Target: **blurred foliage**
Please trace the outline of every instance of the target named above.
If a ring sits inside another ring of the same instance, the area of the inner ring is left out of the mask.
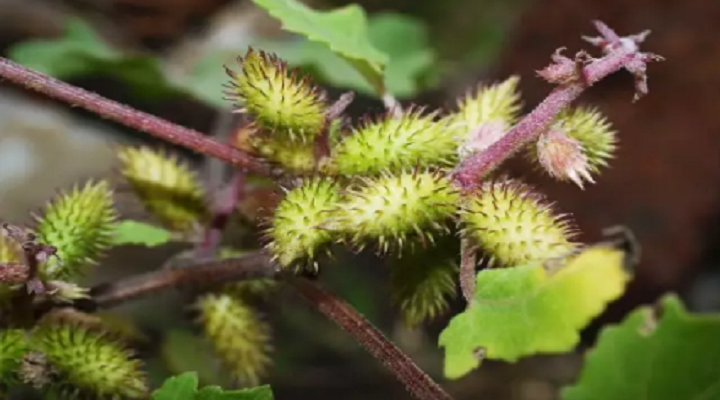
[[[163,228],[139,221],[129,220],[123,220],[116,224],[114,231],[113,244],[117,246],[124,245],[142,245],[148,247],[153,247],[160,246],[169,242],[172,240],[172,232],[168,231]]]
[[[563,390],[562,400],[590,400],[595,399],[632,400],[644,398],[653,400],[716,399],[720,396],[720,375],[717,370],[720,357],[720,345],[717,339],[720,334],[720,318],[716,315],[688,314],[679,298],[674,295],[666,295],[656,307],[641,307],[629,315],[620,325],[606,328],[600,336],[597,345],[586,357],[584,368],[576,384]]]
[[[151,400],[272,400],[273,396],[272,391],[269,386],[262,386],[249,389],[226,391],[216,386],[207,386],[198,390],[198,376],[194,373],[185,373],[178,376],[169,378],[161,387],[153,393]]]
[[[368,22],[368,39],[378,49],[388,55],[388,61],[384,68],[384,80],[387,91],[399,98],[409,98],[437,83],[439,71],[436,52],[430,47],[428,34],[425,24],[420,20],[399,14],[386,13],[371,16]],[[347,61],[323,44],[305,39],[300,39],[295,41],[279,42],[261,42],[257,46],[267,51],[274,52],[294,66],[301,66],[322,81],[339,88],[350,89],[368,95],[377,95],[377,92],[363,75]]]
[[[89,25],[82,20],[72,17],[68,22],[64,36],[54,39],[39,39],[18,43],[9,49],[9,57],[21,64],[42,73],[65,80],[90,75],[103,75],[117,79],[126,85],[133,95],[151,100],[162,100],[168,98],[193,94],[184,89],[182,84],[170,81],[165,75],[158,59],[149,55],[125,54],[111,47],[98,37]]]

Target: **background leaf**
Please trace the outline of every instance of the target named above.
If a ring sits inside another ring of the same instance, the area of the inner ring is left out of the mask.
[[[384,79],[387,91],[399,98],[408,98],[434,83],[437,74],[436,53],[430,46],[427,29],[422,21],[401,14],[385,13],[372,16],[368,23],[368,38],[373,45],[388,56]],[[292,66],[301,67],[312,73],[320,80],[336,87],[354,90],[367,95],[379,95],[368,82],[350,63],[330,50],[325,44],[301,39],[296,41],[284,42],[259,42],[258,47],[277,54]]]
[[[33,40],[19,43],[9,49],[9,57],[24,66],[60,79],[71,79],[94,74],[113,77],[126,85],[133,95],[153,101],[169,98],[190,96],[217,107],[228,107],[228,103],[223,100],[222,85],[227,77],[223,70],[222,63],[211,64],[204,62],[196,66],[190,77],[178,77],[172,80],[167,76],[159,59],[150,55],[136,54],[126,54],[111,47],[100,38],[86,22],[78,18],[70,18],[67,24],[65,33],[61,38]],[[206,73],[209,65],[216,70],[211,74]],[[214,81],[204,81],[209,77],[214,77]]]
[[[453,318],[440,336],[439,343],[445,350],[445,375],[449,378],[459,378],[478,366],[481,360],[476,354],[483,351],[485,358],[515,361],[521,357],[539,353],[558,353],[571,350],[579,341],[579,331],[605,308],[607,303],[621,295],[629,278],[624,266],[625,252],[603,245],[588,248],[557,271],[548,273],[542,264],[508,268],[484,270],[478,273],[475,298],[467,309]]]
[[[673,295],[668,295],[660,302],[662,315],[658,322],[651,307],[642,307],[631,314],[618,326],[606,328],[599,337],[597,345],[587,356],[585,365],[578,381],[574,386],[565,389],[562,394],[562,400],[591,400],[598,399],[631,400],[647,399],[658,400],[707,400],[720,398],[720,371],[718,367],[720,360],[720,315],[694,315],[687,313],[679,299]]]
[[[116,224],[113,239],[113,245],[143,245],[149,247],[156,247],[167,243],[172,240],[172,233],[163,228],[138,221],[130,220],[124,220]]]
[[[269,386],[262,386],[254,388],[241,390],[225,391],[216,386],[208,386],[203,388],[199,391],[197,390],[198,380],[196,373],[189,372],[167,379],[161,387],[152,394],[152,400],[273,400],[272,392]]]
[[[373,45],[369,40],[366,15],[364,11],[360,6],[353,4],[330,11],[316,11],[295,0],[253,0],[254,3],[268,11],[270,15],[280,20],[285,30],[306,36],[309,40],[327,45],[329,49],[348,60],[372,86],[377,93],[384,93],[384,68],[388,61],[388,56]]]

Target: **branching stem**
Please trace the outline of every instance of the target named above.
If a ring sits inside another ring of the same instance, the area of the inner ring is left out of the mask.
[[[145,113],[51,77],[28,69],[10,60],[0,57],[0,77],[31,90],[38,92],[71,105],[80,107],[121,124],[138,130],[205,155],[217,158],[229,163],[234,166],[256,173],[266,175],[274,175],[278,173],[264,163],[248,154],[226,144],[207,137],[197,131],[183,127],[152,115]]]

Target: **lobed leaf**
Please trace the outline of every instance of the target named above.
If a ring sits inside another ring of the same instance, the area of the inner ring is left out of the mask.
[[[579,379],[574,385],[563,390],[562,400],[589,400],[600,399],[627,400],[649,399],[656,400],[695,400],[720,398],[720,374],[717,369],[720,358],[720,319],[718,315],[700,315],[688,313],[677,296],[667,294],[658,305],[663,316],[658,317],[652,307],[641,307],[628,316],[621,324],[607,328],[601,333],[596,346],[588,355]]]
[[[461,377],[480,365],[482,358],[515,361],[522,357],[540,353],[559,353],[571,350],[579,341],[579,331],[605,308],[606,304],[622,294],[629,277],[624,265],[625,252],[605,245],[598,245],[584,250],[578,255],[566,261],[555,270],[548,268],[548,264],[536,263],[518,267],[499,269],[487,269],[478,273],[475,297],[467,309],[453,318],[440,336],[439,345],[445,348],[445,375],[452,379]]]
[[[388,62],[388,56],[376,48],[369,40],[366,14],[360,6],[353,4],[330,11],[316,11],[296,0],[252,0],[255,4],[267,10],[269,14],[281,21],[285,30],[302,35],[313,41],[325,44],[333,51],[348,60],[368,81],[377,93],[385,93],[383,74],[385,66]]]

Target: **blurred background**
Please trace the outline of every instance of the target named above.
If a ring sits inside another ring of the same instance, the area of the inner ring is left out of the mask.
[[[629,291],[586,331],[585,344],[590,345],[599,325],[618,320],[636,305],[650,302],[666,291],[679,292],[694,310],[720,310],[720,68],[720,3],[710,1],[594,0],[358,0],[369,13],[372,42],[391,56],[387,86],[405,104],[416,102],[436,107],[453,106],[455,98],[480,82],[491,82],[515,74],[521,76],[520,87],[528,111],[551,90],[551,86],[534,77],[534,71],[545,66],[556,48],[566,45],[572,53],[585,47],[579,36],[594,34],[590,20],[601,19],[623,35],[652,29],[644,49],[665,56],[667,61],[649,66],[650,95],[632,105],[633,79],[628,73],[616,73],[590,90],[579,101],[599,107],[620,133],[620,151],[596,184],[581,191],[573,185],[552,182],[520,160],[506,167],[536,184],[565,211],[573,213],[588,241],[599,239],[602,228],[619,224],[632,228],[642,247],[642,261]],[[98,93],[212,135],[222,135],[230,104],[222,100],[223,64],[229,64],[250,45],[276,52],[293,65],[305,67],[336,97],[346,89],[359,92],[349,111],[353,118],[384,111],[382,105],[348,66],[323,48],[280,31],[278,23],[249,1],[213,0],[0,0],[0,50],[4,56]],[[0,217],[21,224],[57,191],[86,178],[113,175],[115,166],[112,142],[151,142],[147,137],[2,82],[0,86]],[[346,335],[285,292],[266,310],[276,335],[275,366],[269,378],[278,399],[409,399],[397,382]],[[133,316],[141,349],[155,383],[167,374],[199,368],[203,382],[225,384],[205,346],[194,338],[176,292],[117,309],[116,319]],[[373,257],[340,257],[343,269],[328,268],[323,280],[362,311],[431,374],[441,376],[442,354],[436,345],[437,334],[446,319],[419,330],[404,329],[388,299],[386,270]],[[581,351],[571,355],[531,358],[515,364],[490,363],[459,381],[442,382],[457,399],[549,400],[556,398],[558,388],[574,380],[581,362]],[[115,248],[91,280],[99,283],[160,266],[177,248],[152,249]],[[140,216],[142,210],[119,190],[118,197],[123,215]],[[204,174],[218,167],[195,155],[180,152]],[[350,4],[339,0],[307,1],[318,10]]]

